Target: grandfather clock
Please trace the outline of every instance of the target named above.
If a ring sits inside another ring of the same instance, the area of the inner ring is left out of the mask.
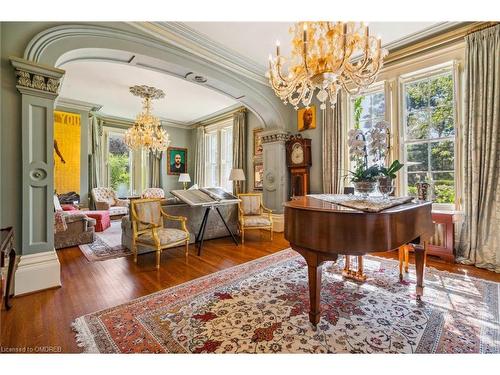
[[[310,190],[310,168],[312,163],[311,160],[311,139],[302,138],[302,135],[298,134],[299,135],[292,135],[286,143],[287,165],[290,172],[290,191],[291,197],[307,195]]]

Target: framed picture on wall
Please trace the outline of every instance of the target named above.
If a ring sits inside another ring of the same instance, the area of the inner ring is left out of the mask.
[[[261,134],[264,129],[262,128],[258,128],[253,130],[253,135],[254,153],[254,157],[262,156],[263,152]]]
[[[298,130],[301,131],[312,129],[316,129],[316,108],[315,106],[311,106],[308,108],[303,108],[297,111],[297,118]]]
[[[188,155],[187,148],[168,147],[167,152],[167,175],[178,175],[181,173],[187,173],[188,164],[187,153]]]
[[[263,163],[261,162],[257,162],[255,163],[254,164],[254,190],[262,190],[263,188]]]

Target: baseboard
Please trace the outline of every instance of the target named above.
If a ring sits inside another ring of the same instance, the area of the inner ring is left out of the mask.
[[[284,214],[272,214],[273,224],[273,231],[276,232],[284,232]]]
[[[61,286],[60,268],[60,264],[55,250],[51,250],[46,252],[26,255],[21,255],[17,267],[15,274],[14,287],[14,294],[16,296],[50,288]]]

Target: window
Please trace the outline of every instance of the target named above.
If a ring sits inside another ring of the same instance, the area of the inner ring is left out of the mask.
[[[434,186],[434,203],[450,205],[455,203],[456,188],[455,173],[455,131],[454,84],[453,71],[451,66],[434,72],[406,77],[402,78],[402,106],[403,142],[402,146],[405,160],[408,164],[404,178],[404,190],[406,194],[416,195],[415,182],[427,180]]]
[[[350,98],[350,117],[349,126],[354,129],[358,128],[365,132],[379,122],[385,120],[386,106],[384,87],[381,83],[372,88],[368,93],[356,96]],[[368,161],[369,165],[373,164],[370,155],[370,150],[368,147],[367,151],[369,156]]]
[[[131,157],[130,152],[124,141],[124,135],[119,133],[115,133],[109,132],[107,146],[108,154],[108,183],[111,188],[116,191],[119,196],[126,196],[130,194],[131,190]]]
[[[228,179],[233,163],[232,156],[233,150],[232,143],[233,131],[232,120],[229,120],[207,127],[205,137],[205,180],[204,185],[211,187],[219,186],[228,191],[232,191],[232,182]]]
[[[148,184],[148,153],[143,150],[130,151],[124,140],[124,130],[112,127],[104,127],[103,138],[104,157],[102,163],[103,169],[104,186],[109,186],[116,191],[119,197],[124,197],[132,195],[139,195]]]

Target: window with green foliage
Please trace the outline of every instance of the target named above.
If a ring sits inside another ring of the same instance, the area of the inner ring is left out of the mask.
[[[405,78],[402,86],[403,106],[404,154],[408,165],[405,177],[407,194],[416,195],[415,183],[419,181],[429,181],[433,186],[433,199],[435,203],[451,204],[455,203],[455,131],[454,82],[451,68],[417,78]]]
[[[350,122],[350,128],[359,129],[365,133],[379,122],[385,120],[385,96],[383,87],[376,86],[378,87],[362,95],[359,95],[351,98],[351,102],[350,109],[351,107]],[[368,155],[371,155],[369,143],[367,149]],[[370,165],[373,164],[370,156],[368,161]]]
[[[109,183],[112,189],[116,191],[121,196],[127,196],[130,192],[131,181],[130,164],[130,155],[129,150],[124,141],[124,135],[110,132],[108,140],[108,163]]]

